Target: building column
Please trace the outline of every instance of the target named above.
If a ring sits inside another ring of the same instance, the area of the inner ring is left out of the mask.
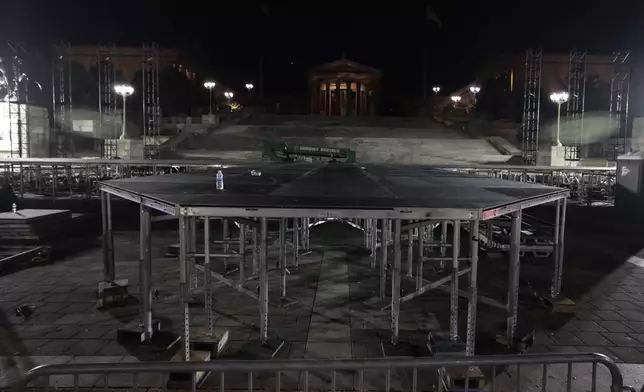
[[[335,85],[335,102],[337,110],[338,116],[342,116],[342,90],[340,89],[342,82],[341,80],[336,80]]]
[[[325,103],[325,115],[328,116],[331,114],[331,97],[330,82],[326,80],[326,84]]]
[[[347,80],[347,95],[345,100],[346,110],[346,115],[349,116],[353,114],[353,106],[351,102],[351,82]]]
[[[355,102],[356,104],[355,109],[356,107],[355,114],[359,116],[361,115],[361,108],[362,106],[360,101],[361,97],[360,98],[361,92],[361,83],[356,83],[357,87],[356,88],[356,97]]]

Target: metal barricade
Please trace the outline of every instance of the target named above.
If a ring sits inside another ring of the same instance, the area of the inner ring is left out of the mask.
[[[636,391],[631,387],[624,387],[620,369],[612,360],[602,354],[582,353],[543,354],[415,358],[403,357],[339,360],[299,359],[275,360],[218,360],[205,362],[80,363],[47,365],[33,368],[16,382],[16,391],[35,390],[47,391],[51,388],[102,388],[106,390],[114,388],[142,388],[185,389],[186,385],[168,387],[167,380],[169,373],[186,375],[188,388],[198,389],[191,380],[210,374],[204,386],[211,390],[276,390],[296,390],[300,391],[323,390],[388,391],[392,390],[425,391],[607,391],[615,392]],[[462,374],[466,378],[459,380],[453,379],[455,374]],[[123,381],[123,375],[127,375],[127,381]]]

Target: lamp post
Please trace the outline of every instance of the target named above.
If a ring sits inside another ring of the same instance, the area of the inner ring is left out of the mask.
[[[454,108],[456,108],[457,103],[461,101],[462,97],[458,95],[454,95],[450,97],[453,102]]]
[[[557,131],[556,136],[557,146],[562,146],[562,143],[560,141],[560,130],[561,108],[562,104],[568,101],[569,97],[569,93],[564,91],[560,92],[551,93],[550,97],[551,101],[558,105],[557,124]]]
[[[232,92],[227,91],[227,92],[224,93],[225,97],[227,98],[229,107],[231,106],[231,101],[234,95]]]
[[[475,97],[475,99],[477,95],[480,91],[482,89],[478,86],[474,85],[469,87],[470,90]]]
[[[249,93],[249,101],[253,100],[252,99],[252,91],[254,87],[255,86],[251,83],[246,83],[245,87],[246,87]]]
[[[208,81],[204,83],[204,87],[208,89],[209,91],[209,114],[212,115],[212,90],[215,88],[216,84],[217,83],[210,81]]]
[[[436,97],[439,92],[440,92],[441,88],[440,86],[435,86],[431,89],[434,91],[435,95]]]
[[[126,139],[126,98],[134,93],[134,89],[131,85],[125,84],[118,84],[114,86],[115,92],[123,97],[123,108],[122,110],[123,114],[122,129],[122,133],[119,139]]]

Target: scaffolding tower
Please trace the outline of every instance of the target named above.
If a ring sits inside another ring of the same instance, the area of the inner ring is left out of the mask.
[[[569,99],[567,103],[567,124],[568,134],[564,141],[564,157],[566,161],[579,161],[582,157],[582,150],[584,143],[584,127],[583,122],[585,102],[586,74],[586,52],[571,51],[569,64],[568,87]]]
[[[10,154],[11,158],[26,158],[30,156],[28,110],[28,80],[23,68],[25,50],[20,44],[7,42],[10,52],[11,58],[5,69],[7,78],[7,109],[9,126]]]
[[[605,157],[610,161],[615,161],[619,155],[625,153],[628,134],[628,117],[630,86],[630,80],[631,74],[629,61],[630,51],[614,52],[613,61],[613,72],[611,84],[610,109],[610,122],[609,126],[610,132],[605,150]]]
[[[160,118],[159,95],[159,52],[158,45],[154,42],[150,43],[143,43],[142,54],[142,78],[143,96],[142,100],[143,128],[144,155],[146,159],[154,159],[159,157],[160,133]]]
[[[539,119],[540,107],[541,85],[542,49],[529,49],[526,51],[525,72],[524,103],[522,122],[522,156],[525,163],[529,165],[535,165],[537,162],[537,158],[539,146],[538,140],[539,134]]]
[[[72,93],[71,70],[71,56],[68,55],[70,46],[67,44],[63,44],[55,46],[55,52],[54,63],[52,69],[52,112],[53,140],[54,151],[52,155],[56,157],[68,157],[73,156],[73,149],[71,137],[72,125]]]
[[[100,137],[103,141],[101,152],[102,158],[111,159],[117,157],[117,140],[119,136],[119,127],[117,122],[116,103],[116,98],[114,88],[116,73],[116,69],[111,57],[114,53],[114,44],[99,45],[97,62],[99,93],[99,115]]]

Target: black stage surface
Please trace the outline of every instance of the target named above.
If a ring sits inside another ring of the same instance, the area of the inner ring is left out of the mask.
[[[102,183],[103,190],[121,196],[125,194],[135,197],[143,197],[170,206],[183,207],[299,209],[325,210],[330,209],[346,210],[413,209],[429,210],[433,209],[450,210],[479,214],[479,219],[493,216],[480,216],[486,211],[528,202],[527,207],[551,201],[568,196],[568,190],[536,184],[511,181],[464,174],[423,166],[385,165],[350,165],[338,163],[261,163],[223,169],[225,188],[222,192],[216,189],[216,170],[114,180]],[[252,175],[251,170],[260,171],[261,175]]]

